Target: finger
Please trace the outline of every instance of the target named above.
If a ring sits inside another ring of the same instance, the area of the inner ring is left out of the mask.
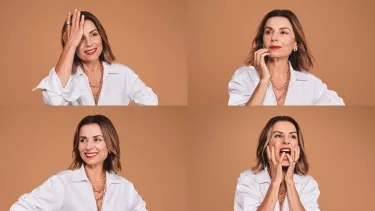
[[[71,26],[72,22],[71,21],[71,16],[69,11],[68,14],[67,20],[66,24],[67,22],[66,33],[65,37],[66,35],[66,40],[64,41],[68,41],[67,40],[70,36]]]
[[[77,13],[77,9],[75,9],[73,13],[73,14],[71,22],[71,27],[73,31],[74,31],[74,30],[76,26],[75,24],[76,20],[77,16],[76,18]]]
[[[284,151],[280,156],[278,164],[279,165],[281,166],[283,159],[286,154]]]
[[[84,25],[84,15],[82,15],[80,23],[80,26],[83,27]]]
[[[291,155],[287,154],[286,154],[290,165],[294,165],[294,161]]]
[[[268,162],[270,162],[271,158],[270,156],[270,152],[269,145],[267,145],[266,149]]]
[[[295,150],[294,146],[290,143],[289,143],[291,150],[291,156],[293,159],[294,162],[295,154]]]
[[[264,60],[265,56],[267,56],[271,54],[267,52],[265,54],[264,52],[261,56],[260,63],[265,63],[265,58]]]
[[[263,54],[267,53],[268,49],[261,49],[259,53],[258,54],[258,65],[261,66],[259,65],[265,62],[264,59],[265,55]]]
[[[271,159],[273,164],[276,164],[277,163],[275,157],[275,151],[273,146],[271,146]]]
[[[259,66],[260,63],[259,58],[259,54],[263,51],[265,50],[263,49],[258,49],[260,50],[255,51],[254,56],[254,64],[255,66]]]
[[[297,149],[297,154],[295,160],[298,161],[300,157],[300,148],[298,145],[297,147],[296,151]]]
[[[80,11],[77,11],[76,25],[77,28],[79,28],[80,24],[79,26],[80,22]]]

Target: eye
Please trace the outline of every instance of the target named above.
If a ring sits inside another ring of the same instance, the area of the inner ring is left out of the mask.
[[[94,140],[95,142],[100,141],[102,140],[99,138],[95,138]]]
[[[271,32],[270,30],[267,30],[263,33],[268,34],[272,33]]]
[[[273,137],[277,138],[281,138],[282,137],[281,134],[275,134],[275,136]]]
[[[281,34],[286,35],[289,33],[285,31],[282,31]]]
[[[92,33],[91,36],[97,36],[99,34],[95,33]]]
[[[83,138],[79,140],[81,143],[87,142],[87,139]]]
[[[296,139],[297,139],[297,135],[291,135],[291,138]]]

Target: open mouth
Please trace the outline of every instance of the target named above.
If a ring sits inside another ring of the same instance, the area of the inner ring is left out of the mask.
[[[291,151],[290,148],[281,148],[279,153],[280,157],[284,151],[285,153],[285,157],[284,155],[283,160],[288,160],[288,158],[286,154],[287,154],[291,155]]]
[[[95,157],[96,155],[97,157],[98,152],[94,152],[96,153],[84,153],[86,157],[90,159]]]
[[[97,48],[93,48],[95,49],[91,49],[83,52],[86,53],[84,54],[90,55],[94,54],[96,52]]]

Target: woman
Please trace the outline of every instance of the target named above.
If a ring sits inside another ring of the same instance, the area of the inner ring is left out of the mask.
[[[326,85],[318,78],[308,72],[313,66],[313,58],[308,47],[302,27],[299,21],[294,13],[288,10],[273,10],[266,15],[261,22],[256,36],[253,41],[254,45],[249,58],[246,62],[246,66],[237,69],[228,85],[230,97],[227,105],[344,105],[343,101],[334,91],[328,90]]]
[[[117,174],[121,170],[119,138],[113,125],[107,117],[100,115],[84,117],[78,125],[74,135],[73,150],[73,161],[69,169],[58,174],[50,178],[40,186],[31,192],[20,197],[18,201],[11,207],[10,211],[37,210],[46,210],[50,211],[59,210],[70,210],[91,211],[95,210],[108,211],[119,210],[146,211],[145,203],[134,188],[132,183]]]
[[[92,14],[88,12],[75,10],[72,16],[68,13],[67,18],[62,30],[62,36],[61,40],[63,48],[60,58],[55,68],[52,68],[48,77],[44,78],[34,90],[39,88],[42,89],[43,98],[45,103],[51,105],[128,105],[130,100],[139,105],[158,105],[158,99],[152,89],[146,86],[131,69],[123,65],[113,62],[115,58],[111,50],[105,30],[97,18]]]
[[[298,124],[293,118],[286,116],[278,116],[269,120],[267,124],[264,128],[260,136],[257,149],[257,164],[253,169],[243,172],[239,177],[236,189],[234,203],[234,210],[237,211],[288,210],[292,210],[297,211],[302,210],[313,211],[320,210],[317,200],[320,194],[317,183],[312,177],[307,175],[309,167],[305,151],[304,142],[301,130]]]

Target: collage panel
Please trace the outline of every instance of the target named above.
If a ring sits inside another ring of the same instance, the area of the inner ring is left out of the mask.
[[[265,210],[280,210],[279,202],[283,200],[283,210],[290,210],[292,205],[301,203],[305,210],[368,210],[375,206],[374,201],[369,199],[375,187],[373,177],[374,171],[372,167],[375,160],[373,150],[375,146],[372,135],[373,123],[375,116],[375,109],[371,107],[359,108],[288,108],[283,109],[267,108],[254,108],[250,110],[222,108],[214,109],[197,109],[193,111],[195,115],[190,134],[191,144],[189,167],[189,210],[228,210],[243,211],[258,210],[265,207],[263,201],[273,202],[274,209],[270,208]],[[297,148],[297,142],[300,149],[300,157],[290,162],[284,158],[281,163],[284,177],[281,184],[289,184],[292,170],[287,174],[289,167],[294,166],[293,185],[277,186],[281,188],[286,186],[286,195],[273,195],[271,182],[275,177],[269,177],[268,169],[275,169],[273,159],[267,157],[267,146],[274,147],[274,152],[276,163],[281,160],[281,152],[286,149]],[[300,135],[295,126],[291,123],[290,116],[299,126]],[[299,198],[290,196],[296,190]],[[264,166],[262,170],[258,164],[258,160]],[[267,197],[268,190],[272,197]]]
[[[375,86],[371,81],[375,76],[372,60],[375,44],[372,40],[375,35],[374,15],[375,2],[370,0],[351,1],[347,0],[341,1],[339,5],[334,1],[320,0],[307,2],[298,0],[284,1],[271,0],[266,2],[244,1],[207,0],[203,1],[195,0],[189,0],[189,105],[223,106],[230,105],[347,105],[355,106],[375,105],[375,101],[372,97]]]
[[[91,210],[96,210],[96,202],[101,203],[101,211],[126,210],[187,210],[188,173],[187,168],[188,143],[184,108],[178,108],[142,109],[134,108],[126,110],[118,108],[108,108],[98,109],[48,108],[36,107],[31,109],[9,108],[1,107],[1,115],[3,120],[1,124],[3,138],[1,144],[4,149],[0,156],[3,170],[0,177],[3,182],[4,193],[0,205],[0,210]],[[98,166],[102,165],[108,172],[105,178],[105,189],[100,192],[102,181],[96,182],[95,178],[103,175],[98,174]],[[73,159],[73,155],[83,159],[84,167],[75,164],[75,170],[68,171],[73,163],[78,164],[79,159]],[[111,128],[108,122],[94,115],[103,115],[109,119],[115,129]],[[92,181],[93,188],[98,191],[93,194],[89,181]],[[75,134],[79,127],[79,137],[76,141]],[[121,163],[121,171],[116,165]],[[116,142],[117,133],[119,146]]]
[[[150,105],[183,106],[188,104],[187,91],[188,87],[187,52],[187,1],[183,0],[139,1],[129,1],[115,0],[106,2],[78,1],[71,0],[56,2],[49,2],[38,0],[33,2],[27,1],[15,1],[4,3],[0,10],[1,23],[7,32],[0,35],[3,43],[0,66],[2,75],[0,86],[1,90],[0,95],[3,100],[1,105],[85,105]]]

